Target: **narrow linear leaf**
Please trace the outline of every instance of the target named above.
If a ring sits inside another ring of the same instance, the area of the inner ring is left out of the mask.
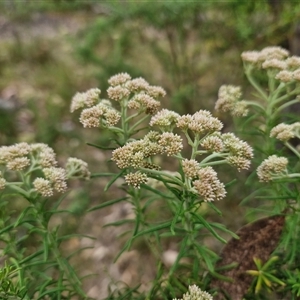
[[[150,191],[160,196],[165,199],[173,199],[173,197],[169,196],[168,196],[164,193],[160,192],[160,191],[153,188],[148,185],[144,184],[141,184],[141,186],[142,188]]]
[[[109,223],[104,225],[103,227],[115,226],[119,226],[127,223],[134,223],[134,220],[132,219],[124,219],[126,220],[122,220],[114,222]]]
[[[91,175],[91,178],[102,177],[110,177],[115,175],[115,173],[95,173]]]
[[[117,203],[128,199],[128,197],[122,197],[122,198],[111,200],[101,204],[93,207],[87,210],[87,212],[90,212],[96,210],[101,209],[105,207],[110,206]]]
[[[15,222],[14,224],[14,228],[15,228],[20,225],[22,220],[24,217],[25,215],[26,217],[27,212],[33,208],[32,206],[29,206],[25,208],[22,212],[18,218]]]
[[[171,277],[176,270],[178,266],[180,259],[184,256],[184,252],[185,254],[187,250],[187,243],[189,239],[189,238],[187,235],[182,241],[180,247],[180,249],[175,261],[172,266],[169,272],[169,277]]]
[[[88,238],[92,240],[96,240],[96,238],[88,235],[82,234],[69,234],[71,235],[66,235],[58,238],[57,241],[67,240],[68,239],[76,237],[84,237]]]
[[[119,177],[123,176],[124,172],[125,174],[125,169],[123,170],[110,180],[107,184],[104,189],[104,192],[106,192],[109,188]]]
[[[239,239],[239,236],[235,233],[226,228],[223,224],[215,223],[210,223],[211,226],[223,231],[230,234],[233,238],[238,239]]]
[[[181,215],[183,211],[183,207],[184,203],[182,200],[179,210],[178,208],[177,211],[172,221],[170,229],[172,234],[175,235],[175,229],[174,231],[175,226],[178,222],[178,220]]]
[[[214,230],[206,220],[199,214],[193,213],[194,212],[190,213],[197,218],[195,219],[198,219],[200,223],[201,224],[215,237],[220,241],[225,244],[227,243],[225,239],[224,239],[215,232]]]
[[[90,146],[103,150],[115,150],[115,147],[107,147],[99,145],[98,145],[91,143],[85,143],[89,146]]]

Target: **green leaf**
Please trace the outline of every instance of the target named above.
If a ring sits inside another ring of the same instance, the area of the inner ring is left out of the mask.
[[[171,223],[170,221],[163,223],[145,230],[139,232],[135,235],[130,238],[125,244],[114,260],[115,263],[117,260],[121,255],[124,252],[130,248],[133,241],[138,237],[155,232],[170,227]]]
[[[87,210],[87,212],[90,212],[96,210],[101,209],[105,207],[110,206],[112,205],[128,199],[128,197],[123,197],[121,198],[108,201],[105,202],[99,205],[93,207]]]
[[[115,173],[95,173],[91,175],[91,178],[104,177],[110,177],[115,175]]]
[[[148,185],[144,184],[141,184],[141,188],[148,190],[160,196],[165,199],[174,199],[172,198],[174,197],[168,196],[164,193],[163,193],[158,190],[153,188]]]
[[[33,209],[33,206],[29,206],[25,208],[19,216],[17,220],[16,220],[14,224],[14,228],[20,225],[22,220],[29,210]]]
[[[190,213],[201,223],[199,224],[203,224],[204,227],[215,237],[220,241],[225,244],[227,243],[227,241],[217,234],[206,220],[199,214],[197,214],[193,212]]]
[[[187,251],[187,244],[189,240],[189,236],[187,234],[184,239],[181,241],[180,245],[180,249],[175,261],[170,269],[168,276],[171,277],[178,267],[179,262],[180,260],[184,255]]]
[[[175,229],[174,231],[175,226],[178,222],[178,220],[182,214],[183,210],[184,201],[182,201],[178,210],[178,207],[175,215],[172,221],[170,229],[172,234],[175,235]]]
[[[217,223],[210,223],[211,226],[223,231],[230,234],[233,238],[238,239],[239,239],[239,236],[225,227],[223,224]]]
[[[123,170],[110,180],[107,184],[104,189],[104,192],[106,192],[109,188],[119,177],[123,176],[123,175],[126,171],[125,169]]]
[[[87,145],[103,150],[114,150],[117,148],[113,147],[107,147],[103,146],[90,143],[86,143]]]
[[[114,222],[109,223],[104,225],[103,227],[115,226],[119,226],[127,223],[133,223],[136,221],[133,219],[126,219],[122,220]]]

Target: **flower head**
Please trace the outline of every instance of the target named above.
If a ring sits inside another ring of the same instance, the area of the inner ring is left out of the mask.
[[[11,162],[17,158],[25,157],[29,154],[30,150],[30,148],[29,144],[22,142],[24,143],[19,143],[14,145],[8,146],[4,146],[0,147],[0,164],[6,164],[10,162]]]
[[[184,159],[183,161],[182,159],[182,167],[183,171],[188,178],[193,179],[197,177],[198,175],[199,169],[200,171],[200,166],[198,162],[197,161],[193,159],[189,160],[188,159]]]
[[[114,109],[112,107],[101,101],[100,103],[92,107],[83,110],[80,116],[80,121],[83,125],[85,127],[99,127],[100,125],[109,126],[113,126],[118,123],[121,117],[120,113]]]
[[[6,166],[7,166],[7,169],[16,171],[20,171],[24,169],[30,165],[31,161],[26,157],[17,157],[9,161],[8,162]]]
[[[281,141],[286,142],[290,139],[295,137],[296,133],[298,133],[300,128],[300,122],[297,122],[293,124],[288,124],[282,123],[276,126],[272,129],[270,133],[270,137],[274,137]]]
[[[223,199],[226,195],[226,192],[224,184],[220,182],[217,176],[217,174],[212,167],[208,166],[209,167],[200,168],[197,174],[199,179],[198,179],[193,182],[194,187],[198,193],[202,197],[205,202],[210,202]]]
[[[139,77],[126,82],[126,89],[127,87],[130,91],[131,92],[135,93],[143,91],[147,91],[149,87],[149,83],[144,79],[140,77]]]
[[[245,142],[236,137],[233,133],[227,133],[221,135],[222,141],[223,139],[224,148],[223,152],[227,152],[229,155],[226,159],[228,163],[236,167],[237,167],[238,171],[242,170],[243,169],[249,169],[251,161],[253,157],[253,149]]]
[[[86,107],[90,107],[94,105],[98,102],[99,96],[101,92],[100,90],[96,88],[94,88],[82,93],[77,92],[73,98],[72,97],[70,112],[71,110],[71,113],[78,109]]]
[[[70,178],[78,178],[89,179],[90,177],[90,172],[88,169],[88,164],[84,161],[80,159],[71,157],[67,159],[66,167],[67,177]]]
[[[229,112],[234,116],[245,116],[248,114],[247,103],[244,101],[240,100],[242,95],[240,87],[229,85],[222,85],[219,90],[218,99],[215,106],[215,109],[224,112]]]
[[[246,51],[241,54],[242,60],[249,63],[254,64],[258,64],[263,62],[267,60],[277,59],[278,60],[283,60],[289,55],[288,51],[280,47],[274,46],[276,47],[267,47],[263,49],[260,51]]]
[[[140,109],[145,111],[147,115],[148,114],[155,114],[158,110],[160,106],[160,102],[156,100],[145,92],[141,92],[137,94],[129,101],[128,106],[129,108],[136,109]]]
[[[49,180],[42,178],[36,178],[33,182],[34,189],[43,196],[46,197],[51,197],[53,194],[54,193],[53,190],[51,183]]]
[[[272,58],[270,59],[266,59],[262,64],[262,68],[265,69],[272,69],[285,70],[287,66],[286,62],[282,60],[276,58]]]
[[[129,74],[125,73],[121,73],[117,74],[111,77],[108,81],[109,84],[114,87],[115,86],[121,85],[126,83],[127,81],[131,80],[131,76]]]
[[[173,111],[167,109],[163,109],[157,113],[153,116],[152,117],[149,124],[151,125],[149,126],[157,126],[162,129],[165,130],[172,130],[172,129],[175,125],[177,121],[180,116],[179,114]]]
[[[182,139],[179,135],[169,132],[165,132],[161,134],[159,139],[158,144],[163,147],[164,151],[167,155],[167,156],[171,156],[176,154],[180,152],[182,150],[183,146]]]
[[[141,184],[146,183],[147,183],[148,179],[147,175],[145,173],[141,173],[139,170],[138,172],[132,173],[130,173],[125,176],[125,180],[127,184],[132,185],[134,187],[139,189]]]
[[[200,110],[198,111],[192,115],[185,115],[178,117],[177,121],[176,126],[184,131],[188,129],[192,131],[196,134],[200,134],[211,133],[221,130],[223,126],[222,122],[218,119],[212,116],[210,112],[206,110]]]
[[[45,168],[44,167],[43,172],[46,178],[51,184],[51,185],[54,189],[55,190],[62,193],[66,191],[67,187],[66,178],[67,180],[66,171],[62,168],[51,167],[49,168]]]
[[[285,70],[281,70],[280,73],[279,71],[275,77],[275,79],[279,80],[285,83],[290,82],[294,80],[294,73],[291,71]]]
[[[130,95],[130,91],[127,88],[120,85],[117,86],[109,87],[107,91],[108,97],[113,100],[118,101],[120,101],[126,98]]]
[[[164,89],[162,87],[158,86],[149,86],[147,89],[147,91],[148,95],[154,98],[163,97],[167,94],[166,93]]]
[[[203,148],[212,152],[222,152],[224,148],[224,145],[222,140],[220,136],[215,134],[205,137],[200,144]]]
[[[183,299],[178,299],[176,298],[172,300],[213,300],[213,298],[210,294],[206,292],[201,290],[200,288],[195,285],[192,285],[191,287],[190,285],[187,293],[183,295]]]
[[[261,182],[266,182],[271,181],[276,178],[284,177],[288,174],[287,169],[287,167],[288,161],[286,157],[279,157],[275,155],[272,155],[265,159],[257,169],[257,174]]]
[[[115,149],[112,154],[112,160],[116,162],[117,166],[121,169],[131,167],[136,168],[144,166],[144,160],[149,157],[157,154],[162,153],[163,149],[157,142],[152,142],[148,139],[143,139],[141,140],[135,141],[128,143],[122,147]]]
[[[53,149],[46,144],[42,143],[36,143],[30,145],[30,151],[31,153],[34,157],[37,162],[44,168],[45,168],[58,165],[57,164],[56,157],[56,155]]]

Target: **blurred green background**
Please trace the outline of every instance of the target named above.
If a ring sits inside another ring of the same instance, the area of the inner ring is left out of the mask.
[[[278,45],[288,49],[293,55],[300,55],[300,1],[285,0],[227,1],[126,1],[0,0],[0,146],[20,142],[39,142],[49,144],[63,161],[70,156],[76,156],[88,162],[92,172],[104,172],[115,167],[106,162],[111,155],[88,146],[86,142],[105,144],[108,138],[106,134],[96,129],[83,129],[78,120],[78,114],[71,115],[69,109],[71,98],[78,91],[84,91],[93,87],[100,87],[105,98],[108,77],[120,72],[128,72],[132,77],[143,76],[150,84],[162,86],[167,92],[162,106],[182,113],[192,113],[200,109],[213,110],[219,87],[223,84],[242,85],[245,93],[249,92],[243,72],[240,54],[246,50],[259,50],[264,47]],[[113,215],[113,209],[93,213],[84,218],[82,214],[86,208],[112,198],[120,192],[116,189],[104,194],[102,190],[105,184],[104,179],[96,179],[84,186],[75,183],[66,203],[75,214],[65,221],[65,230],[89,232],[96,237],[101,245],[110,243],[117,247],[107,236],[103,237],[101,227],[106,221],[105,217]],[[224,214],[224,220],[233,231],[246,221],[229,217],[234,209],[239,214],[244,208],[237,206],[251,191],[251,187],[245,187],[244,182],[250,172],[238,173],[222,167],[220,176],[226,182],[237,176],[237,184],[229,187],[227,200],[219,204]],[[225,126],[225,131],[231,131],[233,124],[230,117],[219,115]],[[92,283],[88,288],[94,288]]]

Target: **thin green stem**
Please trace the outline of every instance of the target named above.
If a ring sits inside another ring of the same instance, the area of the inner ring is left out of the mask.
[[[201,162],[201,165],[202,167],[215,165],[226,164],[228,163],[227,160],[217,160],[219,161],[214,161],[202,164]]]
[[[300,153],[296,150],[298,149],[296,149],[288,142],[283,143],[299,158],[300,160]]]
[[[245,73],[247,78],[253,87],[255,88],[265,101],[268,101],[268,96],[261,87],[255,80],[252,76],[250,71],[248,70],[246,70]]]
[[[285,103],[277,108],[274,113],[274,117],[276,115],[284,109],[294,104],[299,103],[299,99],[297,98],[292,100],[291,100]]]
[[[220,157],[222,158],[228,156],[228,154],[226,153],[217,153],[215,152],[213,153],[202,160],[200,164],[201,166],[205,164],[211,160],[215,158],[219,158]]]
[[[134,132],[136,127],[138,126],[143,122],[150,116],[147,115],[145,116],[138,121],[130,128],[129,132],[128,133],[130,138],[130,135]]]
[[[176,177],[162,171],[151,169],[144,168],[140,167],[139,169],[144,172],[160,176],[169,178],[172,181],[180,186],[182,186],[184,185],[182,181]]]
[[[264,107],[258,103],[254,101],[248,100],[243,100],[245,101],[247,105],[252,106],[258,108],[262,111],[264,112],[265,111],[265,107]]]

